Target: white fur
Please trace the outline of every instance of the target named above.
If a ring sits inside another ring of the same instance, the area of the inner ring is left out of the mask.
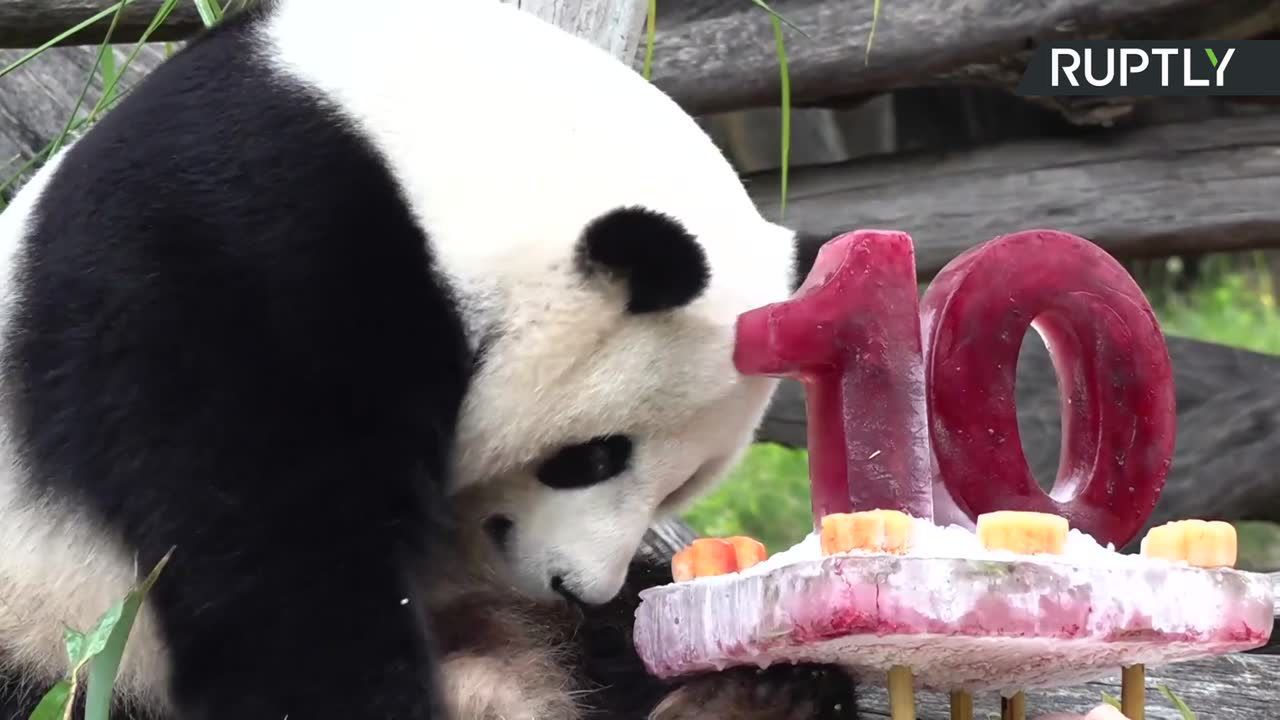
[[[0,637],[8,660],[56,676],[67,672],[63,627],[88,630],[106,610],[122,600],[149,568],[140,572],[122,544],[99,529],[87,515],[53,499],[34,496],[22,481],[25,471],[14,452],[9,428],[0,423]],[[14,305],[15,262],[30,214],[68,148],[62,150],[26,185],[0,217],[0,337],[4,337]],[[136,699],[162,707],[167,673],[164,648],[145,604],[134,626],[120,674],[120,686]],[[7,387],[0,382],[0,396],[7,398]],[[27,688],[32,692],[43,692],[48,688]]]
[[[471,343],[498,332],[499,338],[465,402],[459,437],[456,489],[471,497],[468,519],[476,524],[495,511],[515,520],[508,566],[518,587],[534,597],[546,597],[550,576],[560,573],[571,591],[587,601],[605,601],[616,593],[645,529],[674,496],[685,499],[724,472],[750,440],[776,383],[737,375],[730,361],[736,315],[789,294],[793,234],[761,218],[729,163],[690,117],[640,76],[599,50],[496,0],[367,0],[359,22],[351,22],[349,0],[282,0],[261,41],[261,52],[288,81],[306,83],[332,101],[385,155],[432,243],[433,251],[463,304]],[[139,577],[130,557],[74,510],[28,496],[0,432],[0,637],[18,644],[20,656],[63,669],[60,627],[87,627]],[[707,290],[691,304],[672,312],[633,317],[625,312],[626,290],[605,280],[586,282],[572,269],[572,248],[588,222],[613,208],[639,205],[678,218],[702,245],[712,272]],[[561,447],[607,433],[627,433],[636,445],[629,470],[613,480],[580,490],[553,491],[534,480],[536,464]],[[163,695],[163,647],[145,616],[136,630],[123,682],[149,698]],[[0,218],[0,245],[6,312],[13,257],[27,215],[57,162],[40,173]]]
[[[512,568],[526,593],[546,596],[551,575],[562,574],[569,589],[588,601],[605,601],[618,590],[630,558],[661,502],[693,476],[710,479],[736,458],[762,416],[774,382],[736,375],[731,360],[735,316],[788,295],[793,248],[792,233],[761,218],[732,167],[691,117],[638,74],[596,48],[529,15],[491,0],[383,0],[358,23],[350,23],[345,0],[284,0],[267,36],[272,58],[285,73],[335,98],[391,161],[448,274],[471,310],[472,336],[499,330],[501,338],[466,401],[459,439],[457,480],[462,487],[501,479],[503,506],[515,521]],[[686,309],[648,317],[627,316],[624,289],[581,281],[568,259],[585,225],[611,208],[638,204],[676,217],[700,241],[713,274],[708,289]],[[559,447],[607,432],[628,433],[637,443],[630,470],[611,482],[575,491],[552,491],[532,481],[532,466]],[[374,47],[388,71],[371,71],[356,52],[334,52],[338,48]]]

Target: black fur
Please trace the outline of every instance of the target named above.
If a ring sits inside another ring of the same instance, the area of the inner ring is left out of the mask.
[[[802,717],[795,709],[802,702],[809,710],[804,716],[814,720],[859,720],[856,679],[840,668],[829,666],[777,664],[764,671],[745,667],[676,680],[659,680],[648,674],[634,647],[633,625],[641,591],[673,582],[670,563],[640,554],[632,562],[626,583],[616,598],[603,606],[583,608],[582,619],[573,635],[577,643],[578,675],[590,690],[588,717],[594,720],[646,720],[670,693],[679,693],[681,704],[676,716],[714,719],[748,717],[757,720]],[[713,712],[698,702],[717,703]]]
[[[177,551],[149,599],[173,654],[175,699],[184,720],[419,720],[440,716],[433,690],[434,646],[412,590],[416,568],[431,567],[425,552],[447,517],[442,490],[460,404],[473,369],[454,300],[435,273],[427,243],[376,152],[316,97],[265,77],[245,34],[255,15],[247,13],[200,38],[156,70],[71,150],[44,195],[20,274],[21,307],[7,339],[6,371],[16,382],[15,426],[39,489],[74,499],[127,544],[145,573],[172,547]]]
[[[794,259],[791,289],[793,293],[804,283],[812,267],[821,248],[830,238],[803,233],[798,233],[796,240],[796,251]]]
[[[582,623],[574,637],[577,643],[579,674],[587,685],[595,690],[590,697],[591,717],[601,720],[645,720],[650,712],[676,684],[658,679],[648,673],[635,649],[632,633],[636,611],[639,606],[639,593],[646,589],[673,582],[669,564],[638,556],[631,564],[626,582],[614,600],[602,606],[584,606]]]
[[[580,241],[578,252],[578,270],[590,276],[598,267],[627,280],[629,289],[628,311],[637,314],[665,311],[683,306],[697,298],[705,289],[710,278],[710,272],[704,252],[693,236],[676,220],[658,212],[642,208],[618,208],[598,218],[588,225]]]
[[[614,477],[624,471],[629,463],[633,447],[630,438],[624,435],[611,435],[593,439],[587,442],[563,448],[539,466],[537,477],[541,483],[555,489],[569,489],[589,487]]]

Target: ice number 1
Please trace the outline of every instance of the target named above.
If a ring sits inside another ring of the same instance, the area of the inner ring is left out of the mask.
[[[912,241],[905,233],[858,230],[824,245],[807,280],[792,299],[745,313],[739,320],[735,362],[742,373],[795,377],[806,385],[814,517],[853,510],[900,509],[917,517],[932,518],[933,482],[941,482],[968,517],[1004,508],[1056,513],[1103,543],[1125,544],[1137,534],[1155,506],[1172,459],[1175,431],[1174,390],[1168,350],[1147,300],[1127,272],[1100,248],[1075,235],[1045,229],[1005,235],[975,247],[948,264],[918,301]],[[1024,335],[1033,325],[1045,340],[1059,378],[1063,432],[1061,461],[1052,492],[1044,493],[1028,468],[1019,438],[1014,397],[1016,363]]]

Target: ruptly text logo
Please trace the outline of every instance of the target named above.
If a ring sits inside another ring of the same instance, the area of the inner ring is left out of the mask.
[[[1073,41],[1052,43],[1036,50],[1017,90],[1021,95],[1280,95],[1280,41],[1192,42]]]

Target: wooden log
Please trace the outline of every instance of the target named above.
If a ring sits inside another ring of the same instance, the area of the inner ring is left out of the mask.
[[[1076,139],[1018,141],[950,153],[911,154],[792,170],[785,221],[819,244],[849,229],[875,227],[909,231],[917,243],[917,267],[925,279],[969,246],[1017,229],[1048,226],[1080,234],[1119,257],[1131,258],[1280,246],[1280,118],[1270,114],[1251,117],[1231,117],[1096,134]],[[747,176],[750,193],[767,216],[778,217],[779,184],[776,172]]]
[[[1131,35],[1137,37],[1186,37],[1194,31],[1224,28],[1227,20],[1261,13],[1274,5],[1266,0],[1240,0],[1227,8],[1200,0],[1133,0],[1121,3],[1104,0],[965,0],[940,5],[930,0],[902,0],[881,3],[881,15],[870,54],[865,52],[875,4],[871,1],[793,0],[772,5],[808,37],[788,29],[787,46],[793,98],[798,104],[817,103],[921,83],[945,74],[961,81],[1014,86],[1023,66],[1019,55],[1036,42],[1048,39]],[[672,3],[659,4],[659,30],[654,53],[653,80],[694,113],[713,112],[778,103],[780,83],[772,28],[767,15],[751,3],[732,0],[702,0],[688,4],[698,6],[673,15]],[[1000,62],[1014,55],[1014,62]]]
[[[1280,358],[1172,336],[1168,340],[1174,367],[1178,409],[1178,437],[1173,465],[1160,500],[1146,527],[1172,520],[1191,517],[1228,520],[1260,520],[1280,523],[1280,486],[1274,480],[1274,459],[1280,455],[1280,398],[1272,391],[1280,382]],[[1029,465],[1044,485],[1056,475],[1060,441],[1060,410],[1053,367],[1042,343],[1034,339],[1025,342],[1018,366],[1016,387],[1020,434]],[[783,383],[757,435],[758,440],[793,447],[806,447],[804,395],[799,383],[787,381]]]
[[[1233,39],[1261,36],[1280,25],[1275,0],[1235,0],[1230,4],[1204,0],[1007,0],[964,0],[940,8],[933,0],[900,0],[884,3],[872,53],[866,52],[874,2],[836,0],[779,0],[776,7],[808,36],[787,29],[788,57],[796,105],[834,105],[893,88],[944,84],[987,85],[1010,89],[1016,85],[1025,67],[1029,46],[1054,37],[1161,37]],[[691,0],[679,3],[660,3],[653,80],[694,114],[777,105],[780,85],[774,37],[768,16],[755,4],[738,0]],[[601,6],[586,0],[502,0],[516,3],[610,49],[617,57],[634,58],[640,37],[608,30],[615,23],[627,24],[644,3],[621,0]],[[111,4],[113,0],[0,0],[0,47],[32,47]],[[1131,110],[1137,98],[1035,98],[1080,123],[1104,123]],[[114,36],[120,42],[134,42],[163,0],[133,0]],[[158,40],[188,37],[202,27],[191,2],[183,2],[156,36]],[[103,21],[69,39],[68,43],[99,43],[107,25]]]
[[[500,0],[532,13],[604,48],[617,58],[636,59],[647,5],[644,0]],[[38,46],[77,24],[115,5],[117,0],[0,0],[0,48],[29,48]],[[114,42],[123,43],[137,42],[165,0],[132,0],[124,9],[112,37]],[[150,37],[157,42],[189,38],[204,28],[194,2],[178,2],[163,26]],[[107,17],[67,39],[64,45],[100,44],[111,21]],[[234,9],[242,6],[247,0],[220,0],[224,6]]]
[[[0,0],[0,48],[33,48],[39,46],[79,23],[116,4],[116,0]],[[114,42],[136,42],[151,23],[164,0],[133,0],[123,11],[116,29],[112,35]],[[188,38],[203,27],[195,2],[177,2],[165,23],[150,38],[160,42]],[[97,44],[102,41],[110,24],[110,15],[66,40],[65,45]]]
[[[647,7],[645,0],[500,0],[532,13],[604,48],[618,58],[635,59],[642,34],[641,30]],[[29,48],[38,46],[77,24],[115,5],[115,0],[0,0],[0,48]],[[124,9],[112,37],[116,43],[135,43],[151,23],[164,0],[132,0]],[[166,21],[149,39],[156,42],[188,38],[199,31],[203,26],[194,2],[179,2]],[[66,45],[94,44],[101,42],[110,23],[109,16],[67,39]],[[235,9],[245,4],[245,0],[220,0],[225,7]]]
[[[626,62],[635,62],[648,3],[643,0],[500,0],[507,4],[514,4],[571,33],[588,40]]]
[[[0,80],[0,184],[4,183],[59,134],[71,115],[83,84],[90,81],[90,91],[79,115],[91,108],[103,89],[99,77],[90,77],[97,48],[83,46],[50,48]],[[620,58],[636,58],[647,7],[645,0],[504,0],[587,39]],[[33,47],[113,3],[103,0],[0,0],[0,47]],[[136,0],[127,6],[113,39],[122,43],[136,40],[153,16],[161,0]],[[186,37],[202,27],[193,2],[180,2],[170,16],[163,33],[151,36],[157,40]],[[154,42],[142,47],[119,86],[123,91],[155,68],[164,57],[164,43]],[[26,55],[26,50],[0,50],[0,67],[6,67]],[[73,39],[84,43],[101,41],[101,29],[109,25],[109,18],[97,24],[99,34],[79,34]],[[115,50],[118,67],[134,49],[129,45],[119,45]],[[22,33],[25,26],[30,30],[19,42],[9,42],[7,33]],[[239,8],[245,0],[222,0],[225,6]],[[9,186],[3,196],[11,196],[14,186]]]

